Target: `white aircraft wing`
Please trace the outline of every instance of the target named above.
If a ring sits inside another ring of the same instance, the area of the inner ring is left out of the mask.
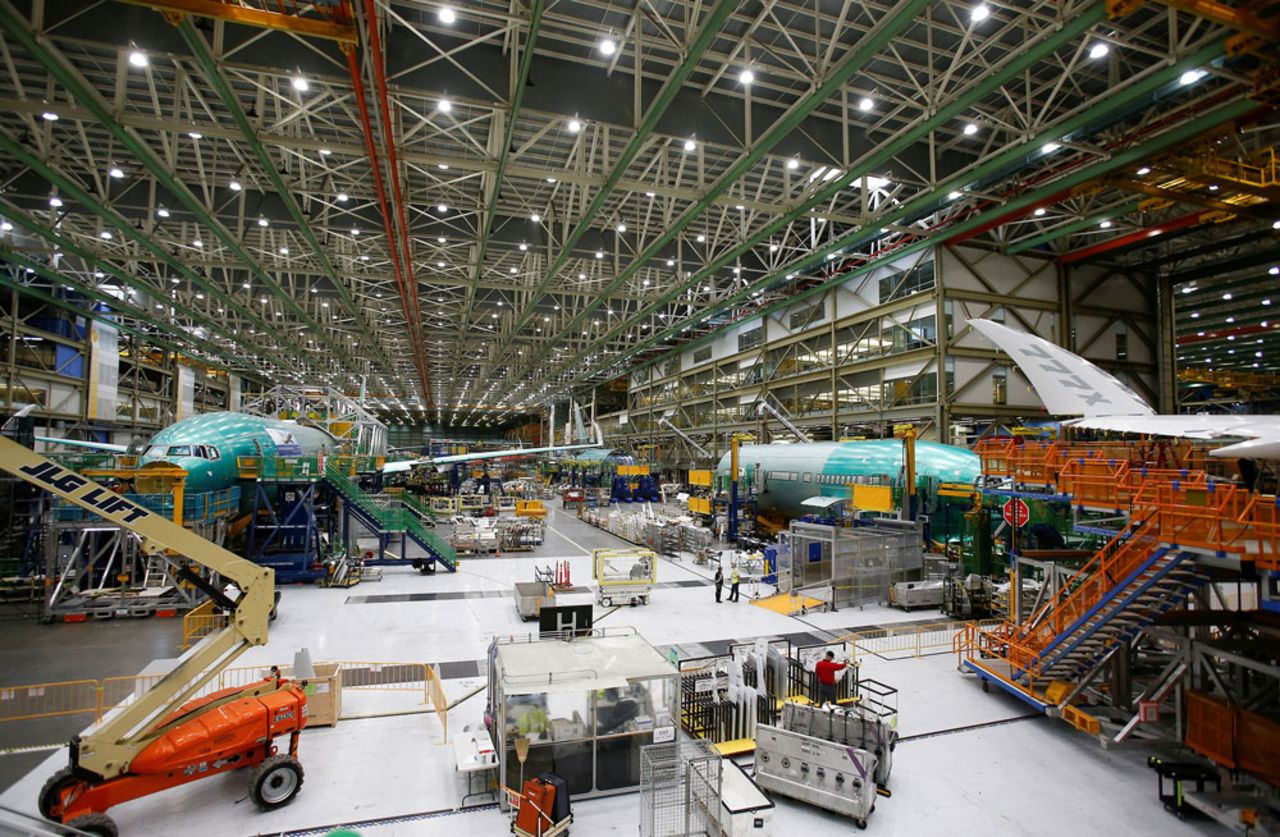
[[[496,459],[506,457],[532,455],[562,451],[599,448],[604,447],[603,437],[600,427],[595,425],[597,440],[589,443],[563,446],[552,446],[532,448],[516,448],[440,457],[425,457],[386,463],[381,471],[385,474],[404,472],[418,465],[445,465],[473,461]]]
[[[58,438],[52,437],[36,436],[35,439],[50,445],[60,445],[84,448],[105,452],[122,454],[128,452],[127,446],[89,441]]]
[[[1034,387],[1050,413],[1061,415],[1082,415],[1086,417],[1154,415],[1152,408],[1135,392],[1110,374],[1088,361],[1040,337],[1015,330],[989,320],[972,319],[967,322],[1008,354]]]
[[[1280,459],[1280,415],[1259,415],[1196,414],[1192,415],[1157,415],[1089,417],[1063,422],[1071,426],[1117,432],[1179,437],[1200,440],[1214,440],[1230,438],[1243,438],[1247,440],[1212,450],[1212,455],[1229,458],[1243,457],[1269,459]]]
[[[1063,423],[1071,426],[1106,431],[1187,438],[1201,440],[1240,439],[1246,440],[1215,449],[1211,455],[1228,458],[1280,459],[1280,416],[1215,414],[1171,415],[1156,414],[1136,392],[1090,362],[1041,338],[983,319],[968,321],[1008,354],[1030,381],[1050,412],[1061,415],[1084,415]]]

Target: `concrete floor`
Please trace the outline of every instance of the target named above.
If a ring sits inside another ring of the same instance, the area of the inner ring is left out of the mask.
[[[1142,763],[1146,753],[1106,752],[1059,721],[1027,716],[1029,708],[1005,694],[983,693],[974,678],[957,674],[952,656],[944,654],[920,659],[866,661],[863,672],[900,689],[900,731],[906,737],[896,755],[891,798],[880,801],[869,829],[883,834],[1002,834],[1075,835],[1088,832],[1164,835],[1210,833],[1202,826],[1175,821],[1154,800],[1154,775]],[[243,776],[227,776],[201,781],[112,809],[123,834],[189,833],[196,822],[200,834],[325,833],[326,826],[359,822],[359,833],[374,835],[471,835],[507,833],[506,819],[494,809],[456,811],[465,790],[436,717],[421,713],[421,694],[345,692],[343,713],[375,715],[305,732],[301,746],[307,784],[292,806],[263,813],[246,801]],[[460,698],[484,683],[482,660],[493,635],[528,634],[533,626],[519,621],[510,594],[512,582],[532,579],[534,566],[568,558],[575,585],[590,585],[589,549],[625,544],[555,508],[543,548],[500,558],[463,558],[458,572],[423,576],[404,568],[389,569],[383,581],[346,589],[287,587],[267,646],[249,650],[236,665],[290,662],[296,649],[306,645],[315,660],[439,663],[449,698]],[[685,658],[715,652],[731,640],[785,636],[802,643],[820,641],[857,627],[941,619],[936,612],[905,613],[878,607],[793,618],[743,603],[716,605],[705,568],[663,561],[651,605],[603,615],[604,627],[630,626],[662,650],[674,644]],[[129,673],[176,653],[181,624],[173,619],[45,626],[15,619],[7,624],[0,685]],[[0,804],[32,812],[39,786],[66,758],[61,750],[0,757]],[[575,803],[577,834],[635,834],[639,817],[637,794]],[[848,820],[778,797],[772,834],[850,834]],[[85,725],[80,719],[0,724],[0,749],[64,740]],[[449,714],[450,731],[481,722],[483,696],[462,703]],[[590,603],[590,591],[560,596],[565,604]]]

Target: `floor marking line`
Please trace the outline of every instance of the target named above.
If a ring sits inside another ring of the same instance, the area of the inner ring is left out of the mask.
[[[900,737],[897,743],[926,739],[970,731],[1005,725],[1035,718],[1046,717],[1041,713],[1029,713],[1029,714],[993,721],[983,722],[913,735]]]
[[[0,749],[0,756],[15,755],[58,750],[68,746],[64,743],[40,745],[34,745],[15,747]]]
[[[353,829],[384,825],[407,823],[468,813],[475,811],[497,810],[497,802],[452,809],[442,809],[430,811],[337,823],[323,826],[315,826],[276,832],[262,832],[257,837],[302,837],[309,835],[326,834],[337,829]]]
[[[548,521],[546,525],[549,530],[555,533],[564,539],[577,549],[581,550],[583,554],[588,556],[592,555],[592,551],[585,548],[559,530]]]

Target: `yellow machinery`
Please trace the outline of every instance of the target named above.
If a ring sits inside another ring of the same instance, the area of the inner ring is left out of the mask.
[[[72,739],[69,746],[70,768],[56,773],[41,793],[40,808],[45,815],[101,835],[114,835],[116,826],[103,813],[109,806],[172,786],[244,766],[257,765],[295,774],[292,792],[269,808],[288,801],[301,783],[301,767],[293,757],[305,711],[296,704],[306,699],[296,685],[278,677],[192,701],[193,696],[249,647],[266,644],[269,617],[274,607],[274,572],[242,558],[118,494],[6,438],[0,437],[0,469],[82,508],[138,536],[147,555],[175,554],[205,569],[221,580],[217,584],[186,568],[178,578],[201,589],[228,613],[226,627],[203,638],[169,673],[145,693],[104,720],[98,728]],[[245,710],[248,700],[267,706],[293,706],[290,756],[277,755],[272,740],[281,725],[254,726],[259,719]],[[247,739],[250,749],[222,758],[222,743]],[[154,745],[172,748],[174,742],[186,742],[168,758],[159,760]],[[207,738],[211,745],[186,757],[185,746]],[[255,769],[253,793],[258,798],[259,769]],[[175,767],[174,753],[187,759]],[[229,595],[227,585],[239,591]],[[154,767],[164,760],[163,771]],[[240,709],[229,713],[232,703]]]
[[[597,584],[597,603],[606,608],[616,603],[647,604],[651,589],[656,582],[657,556],[653,551],[641,548],[620,549],[593,549],[593,577]]]
[[[515,515],[518,517],[527,517],[542,520],[546,518],[548,511],[542,500],[516,500]]]

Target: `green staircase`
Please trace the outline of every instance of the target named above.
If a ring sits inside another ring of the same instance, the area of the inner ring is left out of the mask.
[[[457,557],[455,549],[425,525],[418,509],[412,508],[401,498],[392,504],[385,505],[368,494],[352,479],[335,466],[327,465],[324,479],[349,505],[352,512],[379,536],[386,534],[402,534],[410,539],[451,572],[456,571]]]

